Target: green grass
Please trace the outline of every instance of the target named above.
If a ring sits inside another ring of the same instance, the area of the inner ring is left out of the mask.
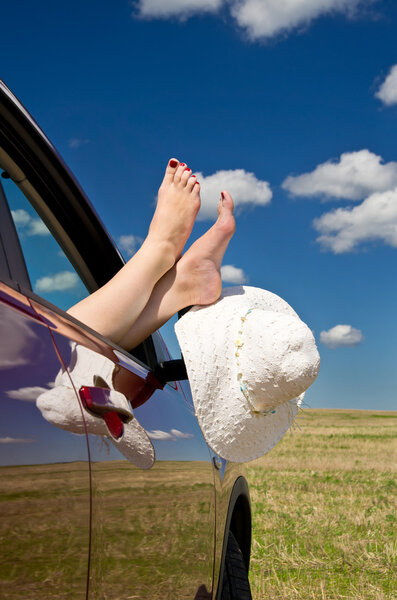
[[[286,436],[268,455],[250,464],[248,474],[253,512],[253,540],[250,579],[254,600],[314,599],[325,600],[391,600],[397,598],[397,501],[396,465],[397,443],[397,413],[370,413],[366,411],[305,410],[298,422],[301,430]]]

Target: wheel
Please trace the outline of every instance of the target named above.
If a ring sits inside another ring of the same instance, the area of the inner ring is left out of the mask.
[[[252,600],[247,570],[244,561],[242,553],[237,541],[232,533],[229,531],[227,550],[225,560],[221,600]]]

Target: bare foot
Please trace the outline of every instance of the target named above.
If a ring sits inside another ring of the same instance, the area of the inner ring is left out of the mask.
[[[182,254],[183,248],[192,230],[194,222],[200,207],[200,185],[190,169],[184,163],[180,163],[175,159],[171,159],[168,164],[164,178],[159,190],[156,210],[149,229],[148,242],[153,242],[169,249],[172,259],[169,269]]]
[[[133,348],[154,331],[160,327],[178,311],[188,306],[196,304],[207,305],[217,300],[221,292],[221,282],[220,269],[223,256],[235,229],[235,223],[233,215],[233,202],[229,192],[223,192],[218,207],[219,216],[215,224],[200,238],[196,241],[182,257],[157,283],[144,309],[137,320],[127,331],[118,343],[127,349]]]
[[[204,305],[211,304],[219,298],[222,287],[220,270],[223,257],[229,242],[235,231],[235,220],[233,214],[233,202],[229,192],[223,191],[218,206],[218,218],[215,224],[201,237],[196,241],[176,264],[175,291],[175,296],[179,296],[180,308],[196,304]]]

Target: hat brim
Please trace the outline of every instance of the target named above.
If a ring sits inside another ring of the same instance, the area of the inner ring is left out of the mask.
[[[278,406],[271,414],[259,414],[252,411],[240,388],[235,357],[235,344],[242,317],[250,309],[256,308],[298,317],[294,310],[280,297],[265,290],[248,286],[225,288],[218,302],[208,306],[195,306],[176,323],[175,329],[187,369],[196,415],[205,439],[215,453],[227,460],[235,462],[247,462],[263,455],[273,448],[291,426],[305,394]]]

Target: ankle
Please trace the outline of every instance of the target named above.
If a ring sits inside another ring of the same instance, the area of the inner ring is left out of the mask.
[[[147,269],[152,271],[158,281],[158,279],[174,266],[176,258],[175,255],[175,248],[172,243],[161,239],[162,240],[157,239],[153,236],[148,236],[138,251],[134,256],[139,257],[145,262]]]

